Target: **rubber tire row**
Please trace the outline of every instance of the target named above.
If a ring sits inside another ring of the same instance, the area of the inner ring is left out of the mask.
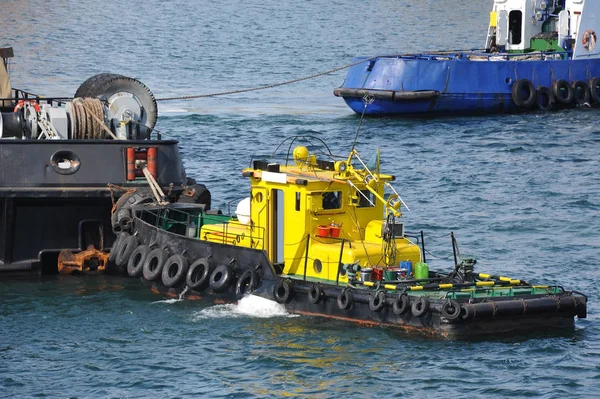
[[[426,315],[430,309],[429,297],[425,296],[421,296],[411,303],[409,296],[405,293],[401,293],[392,301],[392,310],[395,314],[400,315],[404,314],[410,309],[413,316],[418,317],[422,317]],[[288,279],[279,279],[275,285],[273,291],[273,296],[276,302],[282,304],[289,303],[292,299],[294,295],[293,282]],[[449,320],[454,320],[461,316],[464,312],[459,303],[454,300],[449,300],[441,306],[441,315]],[[374,312],[379,312],[388,304],[384,291],[376,291],[370,296],[369,303],[370,310]],[[349,310],[354,302],[351,290],[346,287],[337,297],[337,305],[342,310]],[[313,304],[319,303],[324,296],[324,292],[318,284],[312,283],[307,291],[308,301]]]
[[[214,293],[226,292],[233,282],[237,280],[236,289],[236,296],[240,298],[253,291],[258,286],[259,278],[256,272],[251,269],[245,270],[238,279],[230,265],[217,265],[215,268],[207,258],[199,258],[190,265],[188,259],[179,253],[169,256],[166,251],[160,248],[151,248],[146,244],[139,245],[136,237],[126,233],[121,233],[114,245],[109,258],[122,270],[126,268],[128,276],[137,278],[142,277],[149,281],[161,281],[163,285],[169,288],[177,287],[183,284],[196,291],[202,291],[210,288]]]
[[[583,81],[576,81],[571,84],[566,79],[561,79],[554,81],[551,88],[540,86],[536,89],[533,83],[526,79],[521,79],[514,82],[511,88],[511,97],[516,106],[523,108],[529,108],[535,105],[539,109],[543,111],[549,111],[553,109],[556,102],[566,105],[572,104],[581,105],[588,103],[592,100],[597,103],[600,103],[600,77],[590,79],[587,83]]]

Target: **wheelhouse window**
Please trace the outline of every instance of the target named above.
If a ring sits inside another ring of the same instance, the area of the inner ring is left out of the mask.
[[[322,209],[340,209],[342,202],[342,191],[334,191],[332,192],[326,192],[322,194]]]
[[[514,10],[509,13],[509,36],[510,44],[517,45],[521,43],[522,29],[522,12],[518,10]]]
[[[374,195],[368,190],[361,190],[358,194],[359,199],[358,203],[358,207],[361,208],[370,207],[374,207],[376,199]]]

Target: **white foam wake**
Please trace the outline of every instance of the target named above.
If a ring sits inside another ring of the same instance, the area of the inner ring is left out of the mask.
[[[293,315],[288,314],[284,306],[273,301],[260,297],[251,295],[243,298],[236,304],[225,304],[212,306],[197,312],[194,316],[194,320],[210,319],[215,318],[226,318],[249,317],[263,318],[278,317],[284,316],[288,317]]]

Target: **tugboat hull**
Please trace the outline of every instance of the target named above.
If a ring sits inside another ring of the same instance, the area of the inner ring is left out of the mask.
[[[421,335],[452,339],[532,331],[557,331],[574,328],[574,316],[586,317],[587,299],[584,295],[574,292],[562,291],[556,294],[457,300],[450,301],[444,291],[422,300],[420,295],[408,294],[406,306],[402,306],[398,298],[403,292],[313,281],[279,274],[277,270],[269,261],[264,251],[238,246],[208,242],[166,231],[135,216],[131,236],[136,238],[135,245],[164,249],[168,255],[184,254],[191,264],[201,258],[209,260],[212,272],[221,265],[230,265],[232,274],[224,291],[215,291],[209,286],[202,288],[191,288],[184,278],[175,286],[167,287],[162,281],[167,273],[163,269],[154,280],[141,279],[157,292],[192,299],[202,299],[222,303],[232,303],[251,293],[279,303],[290,313],[348,321],[364,325],[395,328]],[[247,273],[256,273],[255,281],[242,282]],[[451,303],[459,308],[451,310],[446,306]],[[150,205],[151,212],[155,213],[158,207]],[[423,307],[418,304],[427,302]],[[345,303],[343,298],[350,298]]]

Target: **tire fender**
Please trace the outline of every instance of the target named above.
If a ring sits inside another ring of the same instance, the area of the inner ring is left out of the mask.
[[[448,320],[454,320],[458,318],[460,316],[461,312],[461,308],[459,303],[454,300],[449,300],[446,302],[444,302],[441,308],[441,315],[447,319]]]
[[[550,111],[553,109],[555,102],[555,98],[554,94],[550,88],[543,86],[539,86],[536,91],[536,105],[538,109],[545,112]]]
[[[337,304],[340,309],[345,310],[349,309],[351,306],[353,302],[353,297],[351,292],[348,288],[344,288],[337,298]]]
[[[527,108],[531,107],[535,103],[536,99],[536,91],[534,86],[532,82],[526,79],[521,79],[514,82],[511,89],[511,97],[513,101],[518,107]]]
[[[127,272],[129,276],[134,278],[141,277],[143,273],[143,266],[146,259],[150,251],[150,247],[147,245],[140,245],[133,251],[128,261],[127,266]]]
[[[322,298],[323,294],[323,292],[319,285],[318,285],[314,283],[310,285],[308,292],[308,301],[313,304],[316,304],[320,302]]]
[[[557,101],[563,104],[570,104],[573,100],[573,89],[567,80],[560,79],[553,82],[552,87],[552,91]]]
[[[286,303],[290,301],[293,295],[293,288],[291,282],[287,280],[283,279],[279,279],[273,290],[273,295],[276,302],[281,304]]]
[[[169,255],[163,250],[159,248],[154,248],[156,249],[151,250],[145,260],[143,267],[143,276],[146,280],[151,281],[157,280],[161,275],[163,267]]]
[[[258,284],[259,277],[254,270],[249,269],[242,273],[238,279],[236,285],[236,296],[239,300],[246,295],[254,291],[254,290]]]
[[[209,283],[209,278],[211,274],[212,270],[211,263],[207,258],[200,258],[193,262],[190,266],[187,273],[186,280],[186,285],[194,290],[200,291],[204,290],[208,287]]]
[[[234,274],[231,266],[227,265],[218,265],[212,272],[209,279],[209,286],[212,291],[217,292],[222,292],[227,290],[231,284]]]
[[[573,102],[577,105],[582,105],[590,102],[591,93],[590,88],[586,82],[579,80],[572,83],[573,91]]]
[[[122,240],[119,246],[119,250],[116,252],[115,263],[119,268],[121,268],[126,265],[131,255],[135,249],[138,245],[138,241],[136,237],[127,234]]]
[[[392,309],[395,314],[400,315],[404,314],[410,307],[410,300],[408,296],[405,292],[403,292],[397,296],[393,303],[393,305]]]
[[[188,271],[189,262],[184,256],[179,254],[176,254],[169,257],[162,268],[162,274],[161,278],[163,285],[170,288],[175,287],[182,283],[185,279]]]
[[[386,297],[384,292],[380,291],[371,295],[369,302],[369,307],[371,311],[375,312],[379,312],[384,308],[386,301]]]
[[[417,300],[412,303],[411,310],[412,314],[416,317],[420,317],[426,314],[429,309],[429,301],[428,297],[424,296],[422,296]]]
[[[596,77],[589,80],[589,84],[590,94],[592,100],[597,103],[600,103],[600,77]]]

